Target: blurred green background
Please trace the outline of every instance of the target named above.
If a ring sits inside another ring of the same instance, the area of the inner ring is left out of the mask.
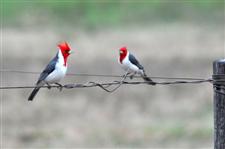
[[[70,1],[56,1],[52,0],[40,1],[35,0],[26,2],[20,1],[16,1],[4,0],[4,5],[3,10],[4,23],[11,26],[18,25],[22,27],[23,23],[24,23],[22,17],[27,15],[31,15],[37,19],[36,24],[31,25],[38,26],[43,23],[46,25],[49,24],[59,26],[63,23],[72,27],[82,27],[94,29],[99,29],[109,27],[131,26],[136,24],[143,25],[153,24],[161,22],[172,22],[176,21],[197,22],[204,22],[211,23],[215,21],[224,22],[221,18],[224,14],[224,0],[187,0],[176,1],[154,0],[140,0],[142,1],[128,0],[123,1],[117,0],[113,1],[109,0],[101,0],[97,1],[93,0],[86,0],[82,1],[78,0]],[[47,19],[49,15],[51,19]]]
[[[212,73],[212,61],[224,57],[225,53],[224,47],[225,41],[224,25],[225,27],[224,0],[145,0],[107,1],[101,0],[97,1],[47,0],[40,1],[16,0],[0,0],[1,8],[2,38],[1,69],[5,69],[40,72],[55,54],[57,50],[57,44],[62,41],[67,41],[71,46],[74,52],[69,58],[68,73],[109,74],[123,75],[124,71],[117,64],[118,50],[121,46],[127,46],[131,53],[135,54],[150,76],[210,78]],[[211,84],[192,85],[158,86],[154,87],[142,85],[134,86],[121,86],[116,92],[109,94],[97,88],[62,90],[64,91],[41,89],[34,102],[28,103],[27,98],[31,91],[30,89],[12,90],[2,90],[2,131],[3,140],[1,148],[69,148],[84,147],[141,148],[213,148],[213,94]],[[37,74],[26,74],[1,72],[2,86],[29,86],[34,84],[38,78]],[[102,82],[115,81],[115,78],[66,76],[61,84],[74,83],[85,83],[89,81]],[[155,81],[167,81],[155,79]]]

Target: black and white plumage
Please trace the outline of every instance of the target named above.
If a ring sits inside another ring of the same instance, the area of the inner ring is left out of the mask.
[[[56,55],[49,63],[45,68],[41,74],[40,75],[38,80],[36,84],[36,86],[33,90],[28,99],[30,101],[32,101],[34,97],[35,97],[37,93],[40,89],[40,88],[46,84],[48,85],[51,84],[56,84],[60,86],[61,86],[58,82],[66,75],[67,67],[67,59],[71,52],[71,51],[67,43],[66,42],[58,45],[59,49],[59,50]]]
[[[151,80],[152,79],[148,77],[145,72],[144,68],[135,57],[135,56],[130,53],[129,52],[126,47],[122,47],[121,49],[120,47],[120,52],[119,63],[121,66],[125,71],[129,71],[130,74],[131,72],[134,76],[137,72],[137,74],[140,74],[145,81],[149,82],[149,84],[153,85],[157,84]]]

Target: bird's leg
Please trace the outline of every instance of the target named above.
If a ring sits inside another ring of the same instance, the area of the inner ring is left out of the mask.
[[[49,83],[45,82],[47,84],[47,88],[50,89],[51,89],[51,85]]]
[[[136,72],[132,73],[129,77],[131,78],[129,79],[133,79],[133,78],[136,74],[138,72]]]
[[[54,83],[59,86],[57,87],[61,92],[63,88],[63,87],[64,86],[59,83]]]
[[[131,72],[129,72],[125,74],[122,76],[122,78],[127,77],[133,73]]]

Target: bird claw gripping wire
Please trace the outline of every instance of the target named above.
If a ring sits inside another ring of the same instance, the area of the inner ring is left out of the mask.
[[[61,92],[64,86],[59,83],[54,83],[58,86],[55,87],[58,88],[60,92]]]
[[[47,84],[47,88],[50,90],[52,87],[50,84],[46,83]]]
[[[62,91],[63,87],[64,86],[57,86],[57,90],[58,88],[60,92]]]

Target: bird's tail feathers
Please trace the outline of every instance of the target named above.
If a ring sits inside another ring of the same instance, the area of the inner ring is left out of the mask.
[[[148,84],[152,85],[156,85],[156,84],[151,78],[147,76],[145,72],[143,71],[144,72],[142,76],[143,79],[147,82],[148,82]]]
[[[35,87],[37,88],[34,88],[28,99],[28,101],[32,101],[34,97],[35,97],[37,93],[40,89],[40,87]]]

